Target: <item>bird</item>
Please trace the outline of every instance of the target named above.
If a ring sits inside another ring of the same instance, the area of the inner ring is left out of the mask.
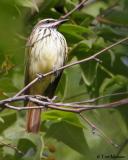
[[[57,30],[60,25],[68,20],[69,19],[56,19],[48,18],[46,19],[40,20],[35,26],[32,31],[27,41],[26,47],[25,66],[25,86],[31,82],[31,81],[37,77],[37,74],[44,74],[51,71],[55,71],[54,74],[48,76],[37,82],[30,87],[25,93],[27,95],[42,95],[51,98],[53,97],[57,86],[63,71],[61,70],[57,71],[57,69],[65,65],[67,58],[68,48],[66,40],[64,36]],[[41,117],[41,109],[30,109],[27,111],[26,120],[26,131],[29,132],[34,133],[38,133],[40,129]],[[29,100],[25,106],[29,107],[33,106],[37,106],[38,105],[31,102]]]

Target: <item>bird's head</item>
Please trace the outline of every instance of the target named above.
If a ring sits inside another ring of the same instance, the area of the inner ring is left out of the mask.
[[[59,19],[59,20],[48,18],[49,19],[44,19],[38,22],[37,26],[41,26],[39,27],[43,28],[41,27],[46,28],[56,28],[61,24],[69,20],[67,19]]]

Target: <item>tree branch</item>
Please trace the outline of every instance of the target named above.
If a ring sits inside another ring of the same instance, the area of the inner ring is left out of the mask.
[[[95,105],[86,104],[81,104],[81,105],[74,102],[68,103],[60,103],[53,102],[53,100],[43,96],[34,95],[36,96],[28,95],[23,95],[25,96],[14,97],[10,98],[0,101],[0,106],[6,106],[8,108],[16,110],[20,110],[37,109],[41,108],[39,109],[49,108],[57,110],[65,111],[69,112],[80,113],[83,111],[93,110],[95,109],[112,108],[119,107],[117,106],[128,104],[128,98],[125,98],[121,100],[105,104]],[[20,100],[24,101],[28,101],[28,100],[38,105],[39,106],[23,107],[17,107],[10,105],[8,103],[14,102],[17,101],[22,101]],[[8,104],[9,105],[5,105],[7,104]]]

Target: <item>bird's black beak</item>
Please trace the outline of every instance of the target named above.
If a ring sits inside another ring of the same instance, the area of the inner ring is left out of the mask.
[[[69,19],[61,19],[57,20],[55,23],[54,21],[54,26],[56,27],[62,24],[63,23],[67,22]]]

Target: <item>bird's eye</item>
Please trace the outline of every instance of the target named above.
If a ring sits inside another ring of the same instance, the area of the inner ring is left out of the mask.
[[[49,19],[48,21],[47,19],[46,23],[50,23]]]

